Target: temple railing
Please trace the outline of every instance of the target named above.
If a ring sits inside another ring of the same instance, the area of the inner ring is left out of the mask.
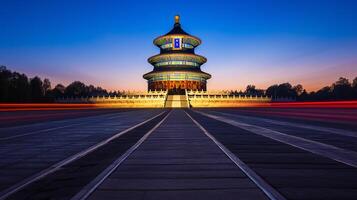
[[[199,107],[244,107],[255,106],[260,106],[268,104],[271,102],[271,99],[267,97],[225,97],[225,94],[221,97],[217,96],[213,97],[212,96],[208,97],[207,98],[203,97],[202,98],[198,97],[195,98],[189,97],[189,103],[190,107],[196,108]]]
[[[55,100],[58,103],[102,103],[119,104],[117,105],[122,104],[123,107],[127,106],[150,107],[164,107],[164,104],[167,97],[168,92],[163,90],[159,91],[137,92],[123,92],[123,94],[116,96],[100,96],[82,97],[78,97],[72,98],[74,97],[59,98]]]
[[[258,106],[264,104],[272,102],[272,98],[268,96],[264,96],[242,95],[234,95],[221,92],[221,94],[214,94],[213,92],[197,91],[188,91],[187,93],[187,97],[189,101],[190,107],[235,107],[254,106]]]
[[[188,98],[191,100],[198,99],[215,99],[238,100],[251,100],[266,101],[270,101],[272,100],[271,97],[266,96],[262,96],[244,95],[232,95],[214,94],[188,94]]]
[[[156,107],[164,107],[168,97],[168,91],[150,91],[146,92],[124,92],[118,96],[94,96],[90,97],[70,98],[60,98],[56,99],[56,103],[83,103],[94,104],[102,106],[121,107],[133,108]],[[204,91],[190,91],[186,90],[185,97],[190,107],[238,107],[242,106],[263,104],[267,103],[272,102],[272,98],[268,96],[238,95],[235,95],[224,92],[217,93],[213,91],[208,92]]]

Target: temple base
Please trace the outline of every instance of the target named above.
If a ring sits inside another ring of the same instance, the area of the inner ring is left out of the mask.
[[[178,94],[183,95],[185,94],[185,90],[195,90],[206,91],[206,82],[196,81],[156,81],[148,84],[148,90],[152,90],[150,91],[157,90],[168,90],[169,92],[169,94]]]

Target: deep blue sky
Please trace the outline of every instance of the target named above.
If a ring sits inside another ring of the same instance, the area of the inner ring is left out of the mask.
[[[197,53],[209,58],[207,64],[203,65],[202,69],[212,74],[213,78],[208,82],[209,89],[242,89],[248,84],[253,84],[263,88],[271,84],[289,81],[294,84],[301,83],[308,89],[313,90],[330,83],[340,76],[351,78],[357,75],[357,1],[321,1],[315,0],[305,1],[301,0],[267,1],[194,1],[190,0],[166,1],[55,1],[46,0],[35,1],[0,0],[0,65],[6,65],[11,69],[23,72],[33,76],[49,77],[54,84],[60,82],[67,84],[74,80],[80,80],[88,84],[94,84],[110,89],[127,89],[146,90],[146,84],[141,75],[153,69],[145,60],[160,51],[151,43],[154,38],[167,32],[172,28],[174,14],[180,14],[182,27],[188,32],[203,39],[203,44],[197,48]]]

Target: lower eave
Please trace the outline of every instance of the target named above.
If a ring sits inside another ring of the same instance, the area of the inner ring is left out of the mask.
[[[175,73],[173,72],[181,73],[185,73],[185,72],[189,73],[193,73],[203,75],[206,79],[210,79],[211,77],[212,76],[208,73],[201,71],[190,71],[187,70],[183,71],[152,71],[147,73],[143,75],[143,78],[147,80],[151,78],[151,76],[154,76],[155,74],[170,73]]]

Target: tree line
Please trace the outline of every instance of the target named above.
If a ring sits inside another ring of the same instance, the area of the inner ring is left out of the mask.
[[[121,95],[120,91],[109,92],[101,87],[96,87],[92,85],[86,85],[79,81],[74,81],[66,87],[62,84],[58,84],[52,89],[50,80],[46,78],[43,80],[37,76],[29,78],[24,74],[10,71],[4,66],[0,66],[0,102],[53,102],[56,98],[69,97],[107,96]],[[299,101],[317,101],[340,100],[346,100],[357,99],[357,77],[351,82],[345,78],[341,77],[329,86],[324,87],[318,91],[308,92],[300,84],[293,86],[289,83],[276,84],[271,86],[266,89],[258,89],[253,85],[248,85],[244,91],[231,91],[230,94],[241,95],[247,95],[260,96],[264,95],[272,97],[273,99],[282,98],[290,98]]]
[[[32,78],[28,78],[25,74],[10,71],[4,66],[0,66],[0,102],[53,102],[56,98],[69,97],[103,96],[114,95],[118,95],[117,91],[113,92],[109,92],[101,87],[96,87],[92,85],[87,86],[83,83],[79,81],[75,81],[70,84],[66,87],[62,84],[58,84],[52,89],[50,80],[46,78],[42,80],[40,77],[36,76]]]
[[[308,92],[304,89],[302,85],[300,84],[293,86],[289,83],[276,84],[269,87],[266,90],[262,89],[258,89],[253,85],[248,85],[244,92],[240,91],[231,91],[230,93],[232,94],[260,96],[264,95],[272,97],[273,99],[286,98],[290,98],[299,101],[319,101],[342,100],[348,100],[357,99],[357,76],[351,83],[347,78],[341,77],[336,81],[329,86],[326,86],[317,91]]]

